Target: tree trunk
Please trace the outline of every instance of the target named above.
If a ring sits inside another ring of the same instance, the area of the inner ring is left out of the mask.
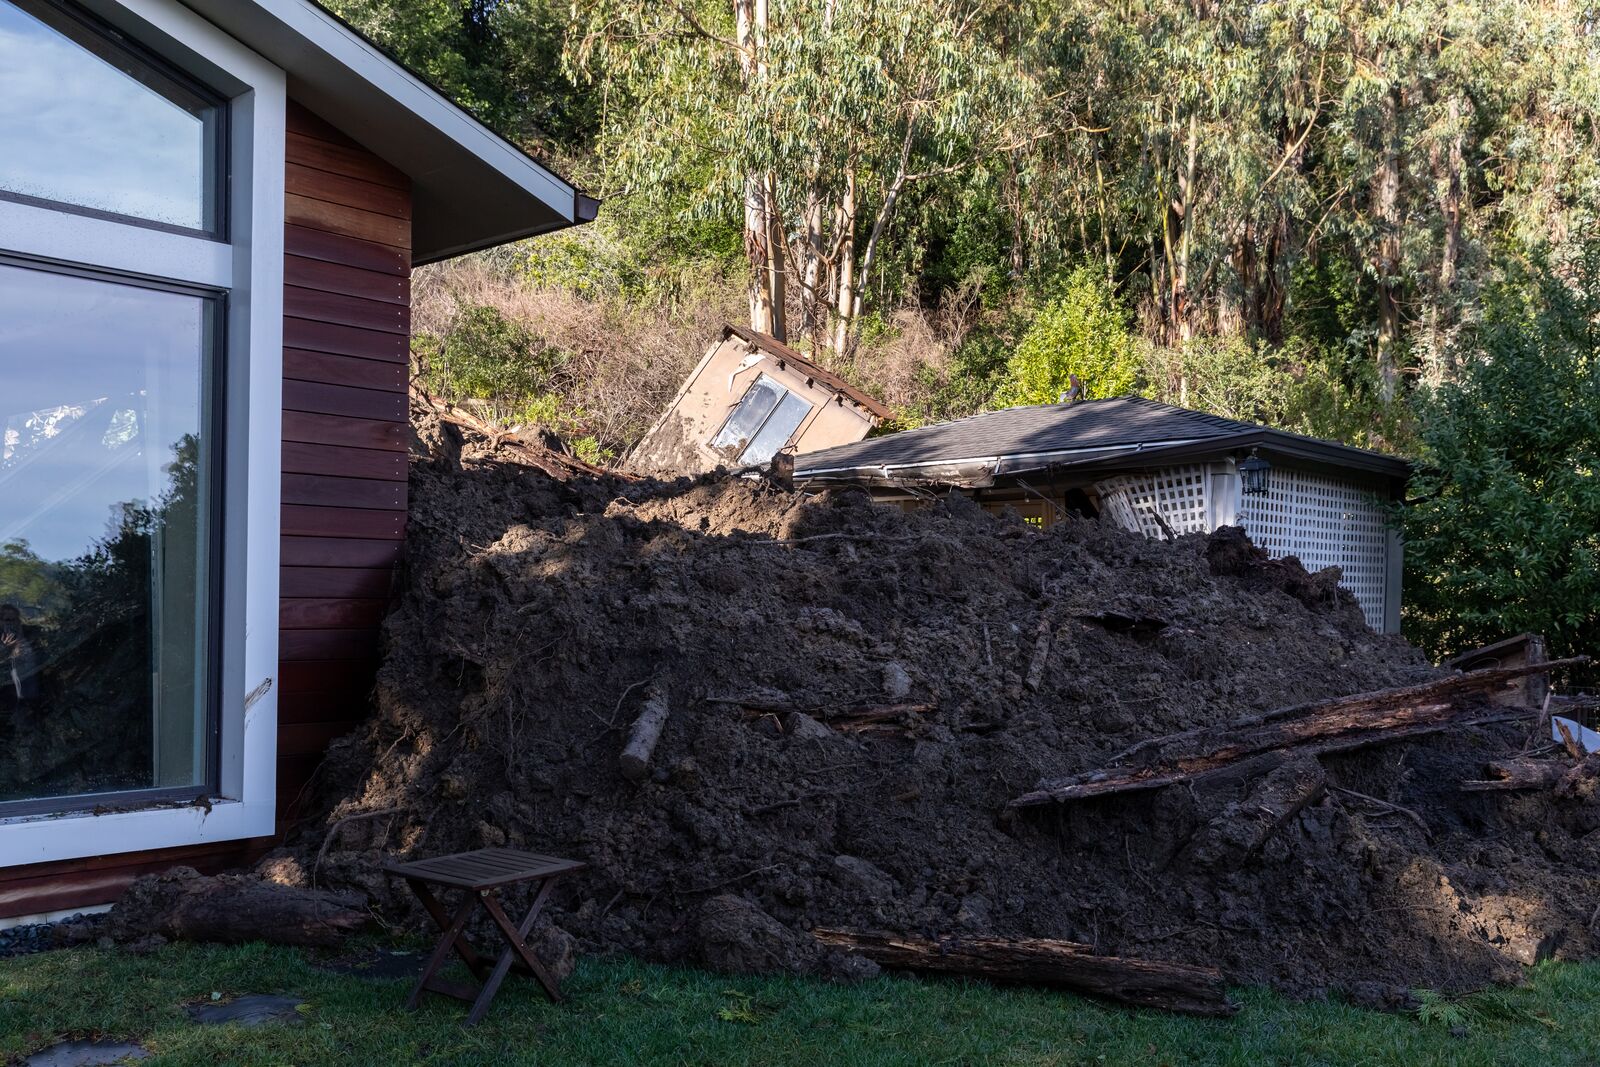
[[[1189,287],[1192,240],[1198,171],[1198,142],[1197,115],[1190,114],[1185,145],[1184,168],[1179,180],[1179,196],[1173,208],[1179,228],[1176,265],[1173,274],[1173,315],[1177,338],[1180,344],[1190,340],[1195,332]]]
[[[1400,110],[1399,89],[1392,89],[1383,95],[1381,104],[1379,160],[1372,181],[1372,204],[1377,236],[1373,266],[1378,288],[1378,325],[1376,357],[1380,395],[1384,403],[1392,402],[1397,395],[1400,381],[1399,348],[1401,337],[1401,310],[1398,291],[1401,257],[1400,183],[1401,179]]]
[[[1453,377],[1454,369],[1450,348],[1452,334],[1458,319],[1455,291],[1459,264],[1464,192],[1464,147],[1465,133],[1462,100],[1454,95],[1447,104],[1450,135],[1444,152],[1435,167],[1439,188],[1439,207],[1444,229],[1439,263],[1436,276],[1429,345],[1429,378],[1434,385]]]
[[[821,348],[819,335],[825,316],[822,291],[825,251],[823,245],[823,202],[820,178],[814,171],[807,189],[804,219],[803,258],[801,273],[801,317],[799,333],[811,339],[815,347]]]
[[[772,252],[764,175],[752,171],[745,176],[744,193],[744,227],[743,242],[748,264],[748,298],[751,329],[771,335],[774,323],[770,284]],[[751,92],[759,76],[757,58],[763,37],[766,0],[733,0],[736,29],[736,41],[739,48],[742,77],[746,92]]]
[[[1121,1003],[1195,1015],[1226,1018],[1238,1010],[1227,998],[1223,975],[1214,968],[1133,958],[1096,955],[1091,945],[1057,940],[968,937],[925,938],[817,928],[812,934],[824,945],[854,952],[889,968],[958,974],[1002,981],[1056,985]]]
[[[775,176],[769,171],[764,180],[764,197],[767,258],[767,286],[771,310],[769,335],[782,342],[788,341],[786,305],[788,253],[786,238],[779,206]]]
[[[832,350],[835,357],[842,359],[848,354],[856,295],[854,237],[856,218],[856,180],[852,161],[850,172],[846,173],[845,186],[836,214],[835,231],[838,235],[835,277],[835,316]]]
[[[109,935],[118,941],[129,941],[153,934],[176,940],[233,944],[256,941],[278,944],[323,947],[336,946],[370,919],[359,896],[285,886],[242,875],[203,876],[190,868],[179,867],[158,875],[147,876],[132,883],[113,909]]]

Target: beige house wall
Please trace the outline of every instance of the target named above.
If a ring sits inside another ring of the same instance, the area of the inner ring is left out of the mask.
[[[863,439],[873,425],[873,415],[811,375],[807,367],[756,347],[734,334],[714,345],[687,379],[672,404],[630,455],[629,465],[643,471],[665,474],[696,474],[737,464],[737,456],[715,452],[709,445],[757,377],[764,374],[811,403],[813,408],[789,439],[789,443],[799,454]]]

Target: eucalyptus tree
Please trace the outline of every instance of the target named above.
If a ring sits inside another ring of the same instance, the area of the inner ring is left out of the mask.
[[[744,215],[753,326],[783,334],[791,295],[799,305],[793,334],[841,357],[851,350],[865,302],[909,190],[1025,150],[1074,120],[1039,91],[1036,75],[999,44],[992,5],[978,0],[691,0],[651,5],[603,0],[582,10],[565,54],[575,77],[592,79],[604,103],[600,143],[612,194],[647,197],[682,213]]]

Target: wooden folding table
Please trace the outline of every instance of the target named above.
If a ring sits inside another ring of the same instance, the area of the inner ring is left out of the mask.
[[[385,872],[404,879],[442,933],[407,1001],[406,1008],[415,1011],[425,990],[473,1003],[465,1025],[475,1025],[482,1018],[508,973],[514,969],[537,980],[553,1002],[562,1000],[556,980],[527,947],[526,939],[558,879],[586,867],[582,862],[504,848],[490,848],[412,862],[385,864]],[[475,906],[482,906],[508,945],[493,964],[470,943],[463,930]],[[526,883],[537,887],[530,909],[520,925],[513,925],[495,894],[501,889]],[[479,989],[441,979],[438,974],[453,949],[481,984]],[[464,890],[465,896],[453,914],[448,912],[429,886]]]

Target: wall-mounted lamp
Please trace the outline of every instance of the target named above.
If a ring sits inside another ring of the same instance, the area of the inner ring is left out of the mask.
[[[1251,454],[1237,466],[1241,481],[1241,490],[1244,495],[1266,495],[1269,490],[1269,476],[1271,464],[1258,456],[1253,448]]]

